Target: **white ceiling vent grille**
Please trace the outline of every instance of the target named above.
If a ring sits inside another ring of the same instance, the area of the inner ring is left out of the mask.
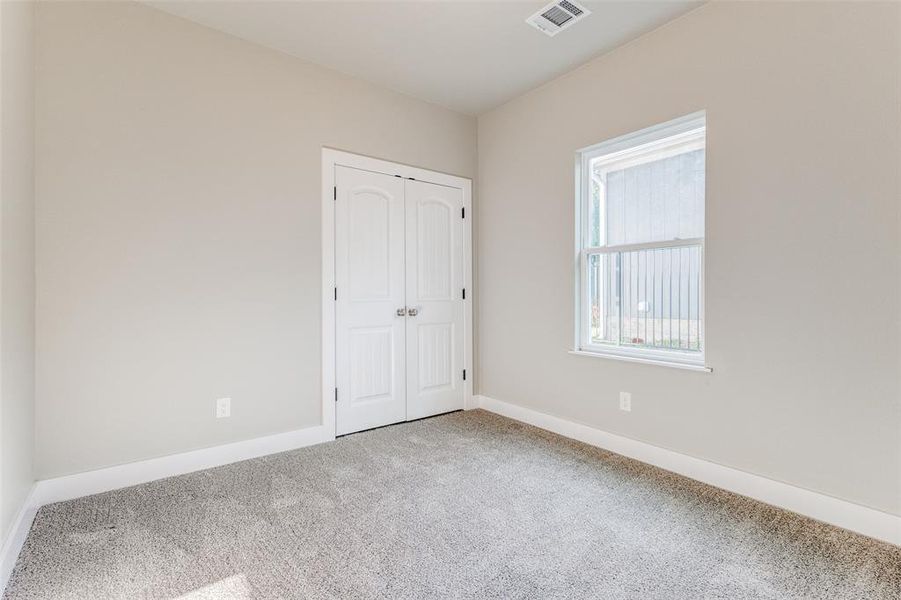
[[[589,15],[590,11],[570,0],[562,0],[551,3],[527,19],[526,22],[549,36],[553,36]]]

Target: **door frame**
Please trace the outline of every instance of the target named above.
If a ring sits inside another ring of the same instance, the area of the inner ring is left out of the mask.
[[[321,300],[321,377],[322,425],[326,428],[327,439],[334,439],[336,430],[336,316],[335,293],[336,280],[335,245],[335,171],[337,166],[342,166],[462,189],[463,194],[464,220],[464,241],[463,278],[467,293],[464,301],[464,367],[467,375],[463,385],[464,407],[472,406],[473,376],[473,327],[472,304],[473,291],[472,270],[472,218],[471,201],[472,181],[466,178],[384,160],[327,147],[322,147],[321,228],[322,279]]]

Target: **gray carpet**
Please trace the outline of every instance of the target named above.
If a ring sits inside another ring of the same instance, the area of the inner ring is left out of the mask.
[[[901,598],[901,549],[803,518],[483,411],[453,414],[353,435],[331,443],[177,477],[41,508],[4,596],[7,600],[61,598],[105,599],[256,598],[730,598]]]

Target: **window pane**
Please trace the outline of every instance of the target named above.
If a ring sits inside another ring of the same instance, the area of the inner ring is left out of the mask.
[[[618,254],[589,255],[588,284],[590,299],[590,327],[589,338],[592,343],[615,343],[619,337],[618,296],[618,271],[616,267],[618,259]]]
[[[704,351],[702,314],[702,263],[704,239],[706,119],[701,112],[599,143],[582,151],[578,158],[579,188],[585,196],[580,199],[578,242],[585,253],[586,270],[579,288],[585,296],[580,300],[579,337],[592,351],[604,346],[620,350],[619,354],[702,364]]]
[[[703,237],[704,225],[704,171],[705,149],[698,149],[620,169],[608,170],[610,166],[602,157],[592,162],[591,170],[595,178],[606,183],[602,192],[602,210],[589,215],[591,231],[603,225],[603,211],[606,215],[606,245],[616,245]]]
[[[589,286],[591,302],[591,342],[598,344],[618,344],[626,347],[702,351],[702,342],[700,338],[701,246],[692,246],[592,255],[589,260]]]

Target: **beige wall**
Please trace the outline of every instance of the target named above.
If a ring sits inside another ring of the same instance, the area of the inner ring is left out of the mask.
[[[0,7],[0,547],[3,542],[34,481],[32,465],[34,430],[34,142],[33,95],[34,71],[34,6],[24,2],[1,2]]]
[[[901,4],[820,3],[714,3],[479,118],[479,252],[481,387],[482,394],[900,515],[901,440],[899,436],[899,307],[901,175]],[[708,374],[568,355],[573,335],[573,162],[576,149],[701,109],[708,109],[707,224],[707,358],[715,372]],[[632,413],[618,411],[618,391],[632,391]]]
[[[320,147],[325,145],[470,177],[475,174],[476,120],[326,70],[131,2],[40,4],[37,13],[37,201],[38,363],[37,476],[44,478],[316,425],[320,419]],[[233,398],[231,419],[214,420],[214,400],[225,395]]]

